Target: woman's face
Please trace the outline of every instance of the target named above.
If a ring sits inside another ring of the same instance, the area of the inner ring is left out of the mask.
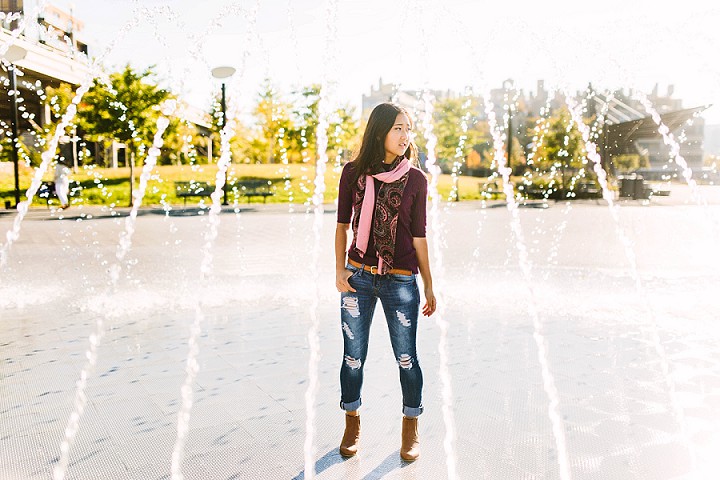
[[[386,135],[384,145],[386,155],[385,162],[390,164],[397,157],[403,155],[409,146],[411,125],[409,119],[406,114],[400,112],[397,116],[394,124]]]

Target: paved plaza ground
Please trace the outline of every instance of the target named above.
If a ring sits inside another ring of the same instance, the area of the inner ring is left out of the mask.
[[[0,480],[49,479],[58,460],[92,335],[101,319],[103,333],[84,392],[86,403],[67,466],[67,479],[169,479],[192,323],[200,321],[197,374],[182,467],[186,479],[304,479],[309,352],[308,332],[316,315],[320,342],[312,460],[317,479],[445,479],[454,464],[459,479],[714,479],[720,469],[720,310],[718,299],[720,280],[720,187],[701,187],[708,206],[694,204],[687,187],[675,187],[670,197],[619,203],[616,220],[603,202],[548,203],[547,208],[520,208],[518,214],[522,246],[513,234],[511,214],[502,205],[465,202],[440,207],[430,235],[436,284],[442,307],[436,317],[420,321],[419,354],[425,378],[425,413],[420,417],[421,459],[410,465],[399,460],[401,401],[398,375],[381,309],[376,310],[363,394],[361,445],[359,456],[345,461],[336,453],[345,421],[338,405],[342,345],[333,262],[334,211],[329,205],[316,235],[314,214],[280,205],[248,205],[221,213],[217,241],[203,254],[209,216],[193,210],[142,210],[115,288],[110,277],[125,219],[94,208],[72,208],[62,213],[39,209],[30,212],[0,274]],[[450,391],[443,388],[443,322],[448,325],[446,342]],[[212,257],[212,278],[203,283],[200,270],[205,254]],[[0,214],[0,233],[11,229],[13,214]],[[527,249],[529,271],[520,267],[521,249]],[[455,434],[445,443],[448,426]]]

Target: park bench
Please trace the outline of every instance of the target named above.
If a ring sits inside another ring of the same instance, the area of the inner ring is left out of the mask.
[[[262,197],[265,204],[267,197],[276,194],[271,190],[272,181],[264,179],[240,179],[234,183],[226,186],[228,192],[237,195],[246,197],[249,204],[252,197]],[[215,186],[205,182],[192,181],[188,182],[175,182],[176,197],[183,198],[185,206],[188,197],[210,197],[215,190]]]
[[[668,187],[662,184],[647,184],[650,189],[650,196],[670,196],[671,191]]]
[[[602,191],[595,183],[589,182],[580,182],[575,187],[576,198],[590,198],[595,199],[602,198]]]
[[[191,181],[189,182],[175,182],[176,197],[183,198],[185,206],[188,197],[209,197],[215,191],[215,187],[206,182],[201,182]]]
[[[482,197],[493,199],[505,196],[505,192],[502,190],[497,182],[490,182],[485,184],[479,183],[479,191]]]
[[[273,180],[257,178],[247,178],[245,179],[241,179],[230,185],[230,191],[235,192],[240,195],[247,197],[249,204],[252,197],[263,197],[263,203],[266,203],[267,197],[273,196],[275,193],[272,188]]]

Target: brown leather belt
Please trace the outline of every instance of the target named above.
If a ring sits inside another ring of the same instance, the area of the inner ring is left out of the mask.
[[[354,267],[361,268],[365,271],[369,272],[372,274],[379,274],[377,268],[379,267],[375,266],[364,265],[351,259],[348,259],[348,263]],[[393,274],[397,274],[401,275],[412,276],[413,274],[412,270],[398,269],[391,269],[386,273]]]

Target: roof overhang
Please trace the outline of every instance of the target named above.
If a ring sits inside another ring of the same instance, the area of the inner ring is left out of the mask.
[[[0,30],[0,43],[5,44],[9,43],[17,45],[28,51],[25,58],[16,63],[21,70],[34,72],[37,76],[47,78],[77,86],[81,84],[91,76],[88,58],[81,54],[71,55],[40,43],[30,42],[21,37],[15,38],[6,31]]]
[[[635,140],[644,139],[662,138],[658,125],[650,115],[642,118],[604,125],[606,133],[604,139],[605,152],[611,156],[627,153],[637,153],[634,143]],[[698,116],[701,112],[707,109],[709,105],[668,112],[660,115],[662,123],[669,129],[669,132],[673,132],[691,119]]]

